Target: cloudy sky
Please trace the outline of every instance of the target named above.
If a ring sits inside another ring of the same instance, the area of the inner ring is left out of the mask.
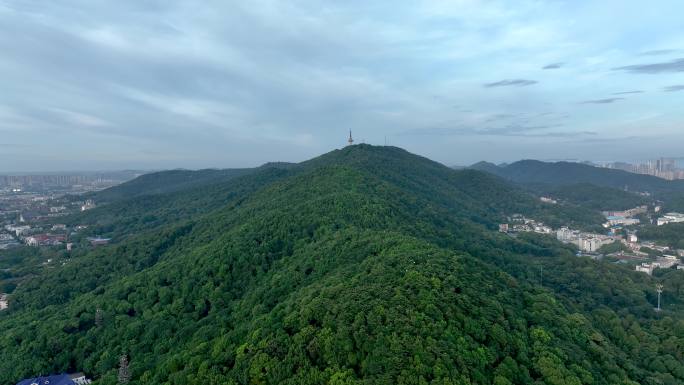
[[[269,161],[299,161],[344,145],[350,128],[358,142],[396,145],[448,164],[469,164],[479,160],[508,161],[523,158],[552,159],[636,160],[662,156],[684,156],[684,3],[680,0],[579,0],[335,1],[261,0],[239,1],[129,0],[0,0],[0,171],[39,171],[135,168],[184,168],[253,166]]]

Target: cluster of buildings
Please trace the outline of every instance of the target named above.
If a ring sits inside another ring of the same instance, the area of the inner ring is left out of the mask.
[[[577,246],[581,251],[591,253],[597,252],[600,247],[615,242],[620,237],[600,234],[582,232],[577,230],[573,230],[567,227],[562,227],[555,231],[550,227],[541,222],[516,214],[509,218],[509,223],[503,223],[499,225],[499,231],[505,233],[532,232],[543,234],[555,235],[558,240],[565,243],[571,243]]]
[[[81,211],[84,211],[92,209],[96,207],[95,201],[88,199],[81,205]]]
[[[69,230],[65,224],[54,224],[59,218],[74,212],[88,210],[96,206],[92,200],[76,201],[62,197],[53,191],[47,191],[42,193],[0,190],[0,250],[4,250],[19,246],[23,244],[30,246],[54,246],[68,243],[69,233],[80,229],[76,228]]]
[[[605,211],[601,213],[606,217],[606,222],[604,223],[604,227],[609,228],[617,226],[627,226],[639,224],[640,220],[634,217],[638,215],[648,213],[648,206],[645,205],[627,210],[619,211]]]
[[[89,210],[97,206],[93,200],[76,201],[66,197],[69,195],[101,190],[134,178],[143,173],[135,171],[123,171],[119,172],[70,174],[0,175],[0,250],[5,250],[25,244],[31,246],[54,246],[68,242],[69,229],[62,225],[46,225],[60,220],[56,219],[74,212]],[[98,239],[95,244],[103,244]]]
[[[6,224],[4,227],[5,233],[0,234],[0,239],[5,238],[10,238],[15,247],[22,243],[29,246],[57,246],[63,244],[67,241],[69,229],[63,224],[59,224],[50,226],[30,225],[24,225]]]
[[[639,265],[635,266],[635,271],[643,272],[652,275],[654,270],[658,268],[668,269],[676,266],[680,270],[684,270],[684,266],[681,262],[681,259],[677,256],[668,255],[664,255],[664,256],[656,258],[656,260],[652,262],[644,262]]]
[[[4,226],[5,233],[0,233],[0,249],[3,249],[3,239],[6,239],[8,243],[12,241],[12,247],[19,246],[22,244],[29,246],[58,246],[66,243],[67,251],[71,251],[72,244],[69,241],[69,236],[74,234],[81,230],[87,228],[87,226],[76,226],[72,228],[62,224],[52,225],[46,233],[46,227],[25,225],[19,226],[9,224]],[[111,238],[103,238],[99,237],[88,237],[87,240],[92,246],[100,246],[108,244]]]
[[[6,233],[0,233],[0,250],[6,250],[15,247],[19,246],[20,244],[15,238],[15,237],[10,234]]]
[[[573,230],[567,227],[562,227],[556,231],[556,237],[559,241],[576,245],[581,251],[589,253],[596,253],[602,246],[611,244],[621,239],[620,237],[593,233],[582,232],[578,230]]]
[[[551,234],[554,230],[550,227],[545,225],[541,222],[536,221],[532,219],[526,218],[520,214],[515,214],[507,219],[511,223],[504,223],[499,225],[499,231],[505,233],[532,232],[540,233],[545,234]]]
[[[47,233],[43,234],[38,234],[26,237],[24,240],[26,245],[31,246],[57,246],[61,245],[66,241],[67,235],[65,234],[56,234]]]
[[[615,162],[603,164],[603,167],[608,168],[617,169],[634,173],[641,174],[650,175],[669,180],[684,179],[684,169],[678,167],[676,158],[661,158],[656,160],[650,160],[643,163],[635,164],[620,162]]]
[[[77,194],[92,191],[96,191],[116,185],[135,178],[143,173],[139,171],[115,171],[113,172],[105,172],[58,174],[26,174],[0,175],[0,190],[6,190],[16,192],[35,192],[58,191],[61,193],[66,193]]]
[[[559,241],[575,245],[580,251],[600,258],[599,251],[603,246],[610,245],[618,242],[623,245],[622,250],[608,255],[623,263],[637,262],[635,270],[651,274],[658,268],[673,268],[684,269],[680,257],[684,256],[684,250],[673,250],[666,246],[661,246],[651,242],[640,242],[635,230],[627,230],[624,226],[639,224],[639,220],[632,217],[648,213],[648,206],[640,206],[632,209],[620,211],[608,211],[602,212],[607,221],[604,226],[610,230],[605,234],[601,234],[579,231],[565,226],[555,230],[541,222],[517,214],[508,218],[508,222],[499,225],[499,232],[514,234],[520,232],[533,232],[543,234],[553,234]],[[684,222],[684,215],[676,213],[669,213],[662,217],[669,222]],[[644,252],[648,250],[651,254]]]

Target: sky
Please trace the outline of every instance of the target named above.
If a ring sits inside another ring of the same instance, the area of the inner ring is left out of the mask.
[[[680,0],[576,0],[332,1],[284,0],[280,1],[90,0],[0,0],[0,172],[31,171],[248,167],[271,161],[301,161],[345,145],[350,128],[357,143],[394,145],[450,165],[467,165],[481,160],[504,162],[522,159],[634,160],[684,156],[684,3]]]

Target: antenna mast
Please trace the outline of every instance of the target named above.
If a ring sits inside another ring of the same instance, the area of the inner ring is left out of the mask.
[[[353,145],[354,139],[353,141],[351,129],[349,132],[348,145]]]
[[[655,310],[656,312],[660,312],[662,310],[661,307],[661,295],[663,291],[663,284],[659,284],[661,283],[657,284],[656,285],[656,290],[658,294],[658,300],[657,307]]]

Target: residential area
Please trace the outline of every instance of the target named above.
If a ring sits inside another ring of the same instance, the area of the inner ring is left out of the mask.
[[[64,223],[67,215],[94,209],[97,205],[93,200],[80,197],[83,193],[100,190],[122,182],[121,180],[68,176],[0,176],[0,268],[6,281],[11,283],[0,287],[0,312],[11,307],[11,292],[22,275],[33,274],[35,269],[48,268],[57,263],[63,264],[68,262],[70,254],[75,247],[96,247],[108,244],[110,239],[97,236],[87,236],[83,233],[88,227],[84,225]],[[13,261],[24,258],[19,267]],[[27,254],[36,258],[26,258]]]
[[[637,271],[652,275],[655,269],[667,269],[671,268],[684,269],[684,249],[676,249],[651,241],[641,240],[638,235],[641,225],[653,225],[662,226],[666,224],[684,222],[684,214],[674,212],[662,214],[660,206],[656,205],[652,206],[642,205],[628,210],[618,211],[603,211],[605,232],[601,233],[581,231],[565,225],[555,229],[535,219],[527,218],[520,214],[515,214],[509,217],[507,222],[499,224],[499,231],[513,236],[521,232],[531,232],[553,236],[561,242],[574,245],[577,249],[577,256],[588,256],[595,259],[604,259],[611,260],[617,263],[630,265]],[[541,201],[546,203],[557,204],[555,200],[542,196]],[[644,224],[640,218],[653,218]]]

